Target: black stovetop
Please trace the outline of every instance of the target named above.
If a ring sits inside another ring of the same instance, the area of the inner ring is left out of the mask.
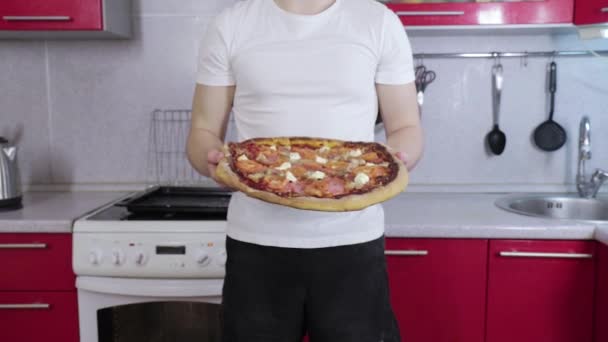
[[[129,197],[104,210],[97,213],[87,218],[89,220],[114,221],[118,220],[123,221],[127,220],[138,221],[146,220],[150,221],[189,220],[226,220],[227,210],[231,196],[231,192],[222,189],[214,188],[188,187],[157,186]]]

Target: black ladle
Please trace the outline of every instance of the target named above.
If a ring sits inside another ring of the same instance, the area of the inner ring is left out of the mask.
[[[501,64],[495,64],[492,69],[492,93],[493,115],[494,125],[492,130],[487,134],[486,138],[488,146],[491,152],[496,155],[500,155],[504,151],[506,143],[506,135],[499,129],[499,120],[501,96],[503,81],[503,68]]]
[[[549,119],[538,126],[534,132],[534,140],[536,145],[542,150],[551,152],[560,149],[565,143],[567,139],[566,131],[558,123],[553,120],[555,101],[556,85],[557,67],[555,62],[551,62],[550,67],[549,87],[550,95],[550,110]]]

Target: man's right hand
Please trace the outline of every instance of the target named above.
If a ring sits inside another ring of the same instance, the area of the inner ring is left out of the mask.
[[[221,181],[216,177],[216,171],[218,164],[220,161],[224,156],[223,152],[215,149],[213,150],[208,151],[207,156],[207,167],[209,171],[210,175],[210,177],[220,185],[224,187],[229,187]]]

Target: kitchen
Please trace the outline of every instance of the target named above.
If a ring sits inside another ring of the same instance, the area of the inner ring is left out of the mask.
[[[608,222],[605,205],[596,210],[597,220],[564,220],[521,215],[498,208],[496,200],[537,194],[576,197],[580,150],[590,149],[592,158],[586,161],[587,178],[597,168],[608,169],[608,121],[604,102],[608,88],[606,59],[587,52],[608,50],[602,24],[608,22],[608,1],[547,0],[510,2],[417,1],[388,4],[404,22],[418,66],[423,65],[437,75],[424,91],[422,118],[426,149],[405,193],[384,204],[386,215],[386,250],[392,301],[405,341],[608,341]],[[89,219],[98,215],[129,215],[115,204],[157,184],[215,186],[214,181],[194,175],[183,155],[188,111],[192,98],[200,37],[216,14],[236,1],[194,0],[170,3],[156,0],[136,0],[125,10],[123,1],[103,1],[105,23],[91,32],[70,25],[86,25],[75,12],[66,23],[57,9],[33,13],[4,12],[14,0],[0,3],[0,15],[14,17],[31,15],[61,17],[53,23],[3,20],[0,25],[0,93],[0,135],[18,147],[18,174],[24,195],[23,208],[0,213],[0,259],[7,267],[0,278],[0,341],[54,340],[59,341],[94,341],[155,340],[145,334],[162,324],[154,317],[142,323],[139,336],[113,334],[121,329],[108,323],[120,316],[120,309],[112,318],[99,319],[97,309],[164,300],[163,308],[134,307],[130,319],[143,316],[141,312],[174,312],[173,338],[195,333],[217,341],[217,331],[203,331],[208,325],[192,324],[177,330],[175,324],[204,320],[217,327],[213,318],[219,301],[223,255],[221,214],[194,218],[121,221],[115,218]],[[555,152],[540,151],[533,139],[534,129],[549,118],[549,65],[553,61],[557,66],[554,120],[566,130],[566,143]],[[495,156],[486,145],[486,137],[493,128],[492,68],[501,63],[503,82],[499,124],[506,137],[504,152]],[[133,235],[122,247],[78,244],[79,239],[114,239],[119,231]],[[579,146],[582,117],[589,117],[590,146]],[[198,278],[181,278],[189,271],[206,273]],[[542,205],[571,205],[558,199]],[[376,131],[379,142],[385,138],[381,125]],[[606,185],[597,197],[606,199]],[[183,244],[173,241],[178,232]],[[182,244],[188,253],[180,257]],[[228,138],[235,136],[230,124]],[[209,198],[224,198],[221,192]],[[177,280],[178,290],[169,288]]]

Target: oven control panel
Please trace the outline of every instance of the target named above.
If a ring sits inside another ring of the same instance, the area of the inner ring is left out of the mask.
[[[80,233],[74,235],[73,264],[76,275],[125,277],[168,278],[222,278],[227,257],[225,249],[225,234],[217,233],[147,233],[127,234]]]

